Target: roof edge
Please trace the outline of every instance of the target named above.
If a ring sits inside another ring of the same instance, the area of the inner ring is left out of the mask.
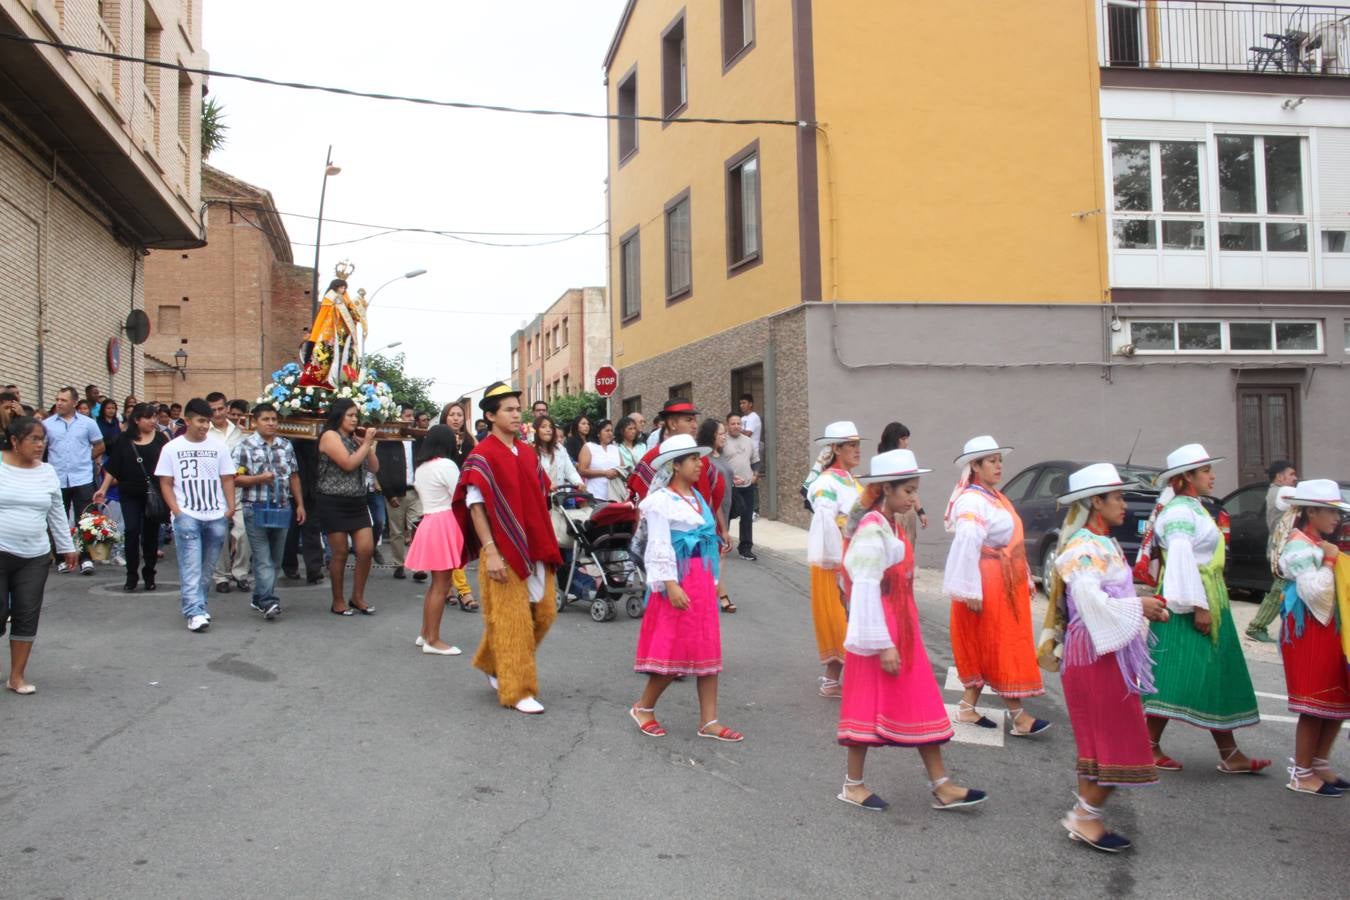
[[[603,71],[608,71],[623,37],[636,5],[637,0],[627,0],[619,21],[606,53],[602,67]]]

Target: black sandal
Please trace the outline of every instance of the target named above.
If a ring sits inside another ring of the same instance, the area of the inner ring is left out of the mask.
[[[462,611],[469,612],[476,612],[480,610],[480,606],[471,593],[458,596],[458,602]]]
[[[730,599],[729,594],[723,592],[719,597],[721,611],[725,613],[732,614],[736,613],[738,608]]]
[[[362,615],[369,616],[376,614],[376,608],[368,605],[361,607],[356,607],[349,603],[349,608]]]
[[[350,616],[354,615],[354,611],[350,606],[342,610],[338,610],[330,608],[330,613],[341,616]]]

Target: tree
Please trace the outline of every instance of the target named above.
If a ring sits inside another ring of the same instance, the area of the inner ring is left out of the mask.
[[[419,411],[430,411],[434,420],[439,410],[429,393],[433,380],[413,377],[404,374],[405,356],[402,352],[392,357],[387,357],[381,354],[369,354],[364,358],[363,363],[366,369],[372,376],[388,384],[394,399],[401,404],[407,404]]]
[[[570,394],[557,397],[549,404],[549,415],[561,423],[574,421],[582,415],[589,417],[593,422],[605,415],[606,401],[597,394],[592,392],[583,392],[576,394]]]
[[[220,149],[226,141],[225,134],[229,129],[229,125],[225,124],[223,108],[214,98],[210,98],[204,103],[201,116],[201,155],[204,160],[214,151]]]

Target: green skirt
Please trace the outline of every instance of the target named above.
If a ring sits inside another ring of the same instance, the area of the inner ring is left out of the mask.
[[[1194,629],[1194,613],[1174,614],[1165,622],[1154,622],[1151,626],[1156,643],[1152,650],[1157,693],[1142,698],[1146,715],[1181,720],[1205,729],[1228,730],[1257,724],[1260,719],[1255,695],[1232,615],[1224,614],[1218,623],[1218,642]]]

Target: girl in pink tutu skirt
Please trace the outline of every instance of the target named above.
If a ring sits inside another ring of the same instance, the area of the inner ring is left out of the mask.
[[[628,714],[645,736],[660,737],[667,733],[653,714],[658,699],[676,676],[691,675],[696,678],[700,712],[699,737],[728,742],[742,742],[744,735],[718,723],[717,702],[718,673],[722,670],[719,612],[716,585],[719,572],[720,543],[714,513],[695,488],[701,472],[701,459],[712,451],[698,445],[691,435],[678,435],[663,441],[651,464],[656,473],[650,491],[640,506],[647,531],[644,563],[651,595],[638,635],[635,671],[649,675],[646,689]]]
[[[463,537],[452,510],[452,501],[459,478],[459,468],[453,460],[456,450],[455,433],[449,426],[437,425],[428,430],[420,451],[421,462],[415,472],[415,489],[424,509],[404,564],[406,568],[431,573],[425,596],[422,631],[415,643],[425,655],[460,656],[461,650],[442,641],[440,627],[452,580],[452,572],[462,566]]]
[[[866,787],[863,777],[866,754],[872,746],[916,747],[927,771],[934,809],[945,810],[975,805],[987,799],[984,791],[956,786],[945,773],[940,746],[952,738],[953,730],[920,634],[920,623],[913,593],[914,551],[905,533],[895,527],[895,519],[918,505],[918,476],[932,470],[919,468],[911,450],[897,449],[872,457],[869,474],[858,479],[866,487],[850,518],[856,526],[843,563],[852,583],[845,646],[846,655],[837,740],[847,749],[847,775],[837,799],[870,811],[883,811],[890,805]]]

